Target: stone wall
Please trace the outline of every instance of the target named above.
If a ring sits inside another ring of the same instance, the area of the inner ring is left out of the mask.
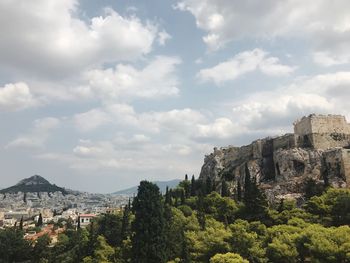
[[[350,134],[350,126],[347,122],[344,116],[338,115],[318,115],[312,114],[299,120],[294,123],[294,134],[301,136],[309,134],[320,133],[318,134],[327,133],[337,133]]]
[[[346,120],[344,116],[338,115],[309,115],[294,123],[294,133],[296,137],[296,142],[299,147],[311,147],[317,149],[327,149],[335,147],[348,147],[350,144],[350,124]]]

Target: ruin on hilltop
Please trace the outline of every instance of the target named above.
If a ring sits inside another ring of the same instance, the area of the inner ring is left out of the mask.
[[[336,188],[343,188],[350,187],[350,125],[342,115],[317,115],[313,114],[302,118],[294,123],[294,133],[287,134],[272,138],[259,139],[246,146],[238,147],[232,147],[214,148],[214,152],[206,156],[200,174],[200,180],[209,177],[217,183],[218,187],[223,180],[229,183],[231,193],[235,194],[238,185],[243,185],[245,174],[245,165],[247,165],[251,175],[265,192],[270,202],[285,198],[294,198],[302,202],[304,198],[306,183],[311,181],[317,186],[323,187],[329,185]]]

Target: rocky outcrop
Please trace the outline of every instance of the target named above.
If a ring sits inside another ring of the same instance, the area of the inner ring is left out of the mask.
[[[294,123],[294,133],[272,138],[259,139],[246,146],[238,147],[231,146],[218,149],[214,147],[214,152],[206,156],[200,174],[200,179],[204,180],[208,177],[215,181],[219,190],[220,184],[223,180],[229,183],[232,194],[236,193],[238,184],[244,186],[245,168],[247,164],[251,176],[265,192],[271,203],[283,198],[293,198],[303,202],[306,184],[311,181],[317,186],[330,185],[334,187],[350,187],[350,126],[342,115],[310,115]]]

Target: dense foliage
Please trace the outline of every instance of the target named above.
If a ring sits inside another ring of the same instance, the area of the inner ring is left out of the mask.
[[[221,263],[308,262],[350,262],[350,189],[328,189],[320,195],[311,197],[302,207],[297,207],[294,201],[284,200],[274,208],[268,206],[264,196],[253,180],[247,179],[242,183],[241,196],[230,196],[227,184],[222,185],[210,181],[200,182],[193,179],[189,181],[187,177],[176,189],[167,190],[165,197],[161,195],[157,186],[148,182],[141,182],[138,193],[133,202],[117,213],[102,215],[87,228],[68,229],[59,235],[58,242],[53,246],[49,246],[49,236],[43,236],[33,243],[23,240],[23,231],[18,228],[0,230],[0,262],[83,262],[87,263],[98,262],[113,262],[124,263],[128,262],[161,263],[192,262]]]

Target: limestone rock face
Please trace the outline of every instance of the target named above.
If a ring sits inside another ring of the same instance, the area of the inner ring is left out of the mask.
[[[293,198],[303,202],[306,184],[311,180],[316,185],[330,185],[334,187],[350,187],[350,126],[342,115],[311,115],[302,119],[294,124],[295,133],[272,138],[259,139],[246,146],[236,147],[214,148],[214,152],[206,156],[200,174],[200,179],[212,178],[220,190],[220,183],[224,180],[228,183],[233,195],[237,191],[238,181],[243,187],[246,164],[251,176],[265,192],[271,203],[283,198]]]

